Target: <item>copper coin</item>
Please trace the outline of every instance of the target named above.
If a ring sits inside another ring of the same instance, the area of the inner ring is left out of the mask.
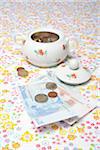
[[[58,93],[57,95],[57,92],[49,92],[48,95],[49,97],[53,98],[57,97]]]
[[[57,87],[56,83],[52,82],[48,82],[46,85],[46,88],[51,90],[55,90]]]
[[[35,101],[41,103],[47,102],[48,100],[48,96],[45,94],[37,94],[35,97]]]

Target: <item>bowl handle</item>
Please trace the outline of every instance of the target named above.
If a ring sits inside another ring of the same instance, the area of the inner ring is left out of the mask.
[[[24,45],[26,41],[27,37],[19,33],[15,35],[14,34],[14,39],[15,43],[19,45],[20,46]]]
[[[68,56],[71,57],[76,57],[76,51],[78,48],[78,42],[76,38],[71,36],[72,37],[66,38],[67,44],[68,50],[67,48],[68,52]]]

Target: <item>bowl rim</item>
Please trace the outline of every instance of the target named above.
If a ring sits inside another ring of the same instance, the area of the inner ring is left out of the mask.
[[[52,28],[38,28],[34,30],[29,34],[29,39],[34,43],[36,43],[42,45],[48,45],[49,44],[50,45],[58,43],[62,40],[64,39],[64,34],[59,30]],[[59,37],[59,39],[53,42],[44,43],[40,42],[35,42],[37,41],[33,40],[31,36],[35,33],[37,32],[50,32],[58,35]]]

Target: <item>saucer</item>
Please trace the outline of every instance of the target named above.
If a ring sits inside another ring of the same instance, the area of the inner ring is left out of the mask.
[[[84,83],[88,81],[91,77],[91,75],[89,71],[81,67],[75,70],[70,69],[70,68],[67,64],[63,64],[59,66],[56,68],[55,74],[58,79],[67,84],[76,85]]]

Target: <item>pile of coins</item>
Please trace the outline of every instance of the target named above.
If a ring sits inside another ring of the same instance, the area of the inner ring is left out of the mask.
[[[25,77],[29,76],[28,75],[28,71],[26,70],[22,67],[19,67],[17,68],[18,76]]]
[[[40,93],[42,94],[37,94],[35,97],[35,101],[41,103],[47,102],[48,101],[48,97],[52,98],[56,98],[58,96],[57,92],[54,91],[57,87],[56,83],[52,82],[48,82],[47,84],[46,82],[46,87],[49,91],[50,90],[52,91],[48,92],[48,95],[44,94]]]
[[[33,39],[37,42],[46,43],[57,41],[53,38],[45,38],[39,39],[41,38],[37,38]]]
[[[59,37],[57,34],[50,32],[37,32],[35,33],[30,37],[34,40],[34,41],[43,43],[47,43],[56,41],[60,38]]]

